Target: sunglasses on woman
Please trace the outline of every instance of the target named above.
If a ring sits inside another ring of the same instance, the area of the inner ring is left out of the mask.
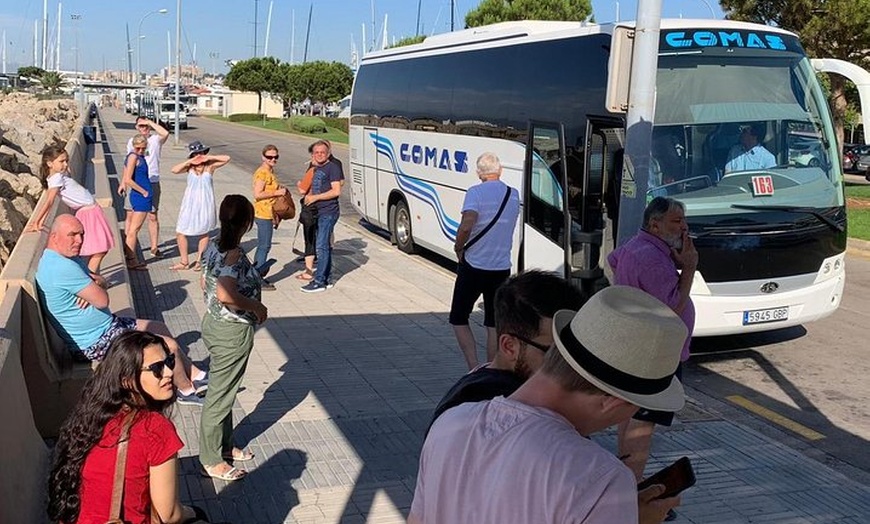
[[[141,371],[151,371],[155,378],[159,380],[163,378],[164,368],[174,369],[176,362],[175,354],[169,354],[164,360],[155,362],[141,369]]]
[[[279,159],[279,155],[277,154],[275,155],[263,155],[265,159],[270,160],[277,160]]]

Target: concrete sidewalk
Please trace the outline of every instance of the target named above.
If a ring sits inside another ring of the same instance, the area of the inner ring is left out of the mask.
[[[199,409],[176,405],[173,416],[186,447],[182,450],[183,500],[205,507],[213,522],[254,523],[403,523],[411,502],[422,436],[436,402],[465,369],[447,320],[453,275],[425,261],[402,254],[382,239],[359,229],[356,216],[344,216],[335,229],[335,288],[313,296],[299,292],[300,282],[292,277],[301,267],[291,249],[295,224],[286,222],[276,233],[272,254],[278,261],[270,276],[278,290],[264,295],[270,318],[257,332],[254,351],[234,413],[238,442],[257,454],[246,480],[230,484],[201,477],[197,458]],[[656,434],[649,469],[655,470],[686,454],[692,458],[699,484],[684,494],[677,523],[807,522],[870,522],[870,489],[780,443],[727,420],[696,398],[691,398],[677,425]],[[170,147],[171,137],[162,157],[161,237],[169,257],[148,263],[148,271],[131,274],[138,316],[163,320],[196,360],[208,359],[198,331],[204,308],[196,272],[168,270],[176,260],[174,228],[186,177],[169,174],[169,168],[186,157],[186,149]],[[103,118],[115,164],[120,171],[125,141],[133,132],[128,114],[104,111]],[[231,164],[216,173],[215,188],[218,202],[228,193],[250,194],[250,174]],[[615,432],[594,438],[607,447],[615,448]],[[478,310],[471,319],[479,333],[482,316]],[[244,246],[253,254],[254,236],[248,235]],[[147,246],[145,227],[139,239]]]

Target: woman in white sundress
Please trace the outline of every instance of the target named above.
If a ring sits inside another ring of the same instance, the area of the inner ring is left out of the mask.
[[[217,227],[215,200],[213,186],[213,177],[216,170],[230,162],[231,158],[227,155],[208,155],[210,150],[197,140],[189,144],[189,158],[173,167],[172,172],[176,174],[187,172],[187,185],[182,199],[176,229],[176,235],[180,258],[179,262],[170,267],[173,271],[191,268],[198,272],[201,268],[201,256],[208,243],[208,234]],[[192,265],[189,260],[187,237],[197,237],[197,255]]]

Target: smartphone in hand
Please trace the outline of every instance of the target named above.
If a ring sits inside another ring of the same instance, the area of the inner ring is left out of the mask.
[[[652,485],[660,484],[665,486],[665,492],[657,498],[669,498],[675,496],[696,483],[696,479],[689,457],[682,457],[671,465],[664,468],[653,475],[645,479],[638,484],[638,492]]]

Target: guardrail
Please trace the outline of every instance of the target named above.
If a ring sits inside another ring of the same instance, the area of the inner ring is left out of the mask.
[[[55,437],[63,421],[77,400],[81,389],[93,370],[93,365],[74,362],[65,347],[44,316],[36,291],[35,273],[48,239],[48,232],[24,233],[19,239],[0,277],[0,347],[0,418],[6,427],[0,433],[0,460],[4,474],[0,476],[0,522],[43,522],[47,520],[44,509],[49,451],[43,439]],[[115,236],[116,247],[103,260],[102,271],[111,285],[108,291],[112,311],[118,315],[135,316],[129,278],[124,261],[123,243],[113,206],[113,198],[102,147],[94,137],[102,136],[98,121],[84,112],[66,148],[70,158],[70,171],[77,180],[93,192]],[[58,214],[69,211],[59,198],[44,221],[49,225]],[[43,194],[27,225],[46,202]]]

